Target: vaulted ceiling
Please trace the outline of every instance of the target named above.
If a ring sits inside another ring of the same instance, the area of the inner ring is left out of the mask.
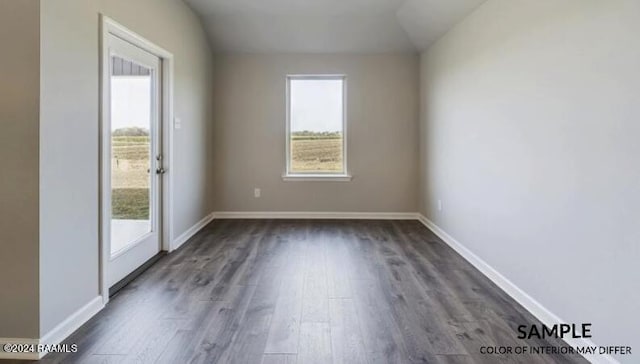
[[[219,52],[288,53],[367,53],[390,52],[412,52],[424,50],[453,26],[460,21],[486,0],[184,0],[199,14],[203,21],[213,47]]]

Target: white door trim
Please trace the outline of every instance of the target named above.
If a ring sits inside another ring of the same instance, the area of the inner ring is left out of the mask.
[[[161,110],[162,140],[162,146],[164,159],[163,166],[167,172],[162,176],[161,207],[161,250],[171,251],[173,212],[172,208],[173,196],[173,118],[173,77],[174,61],[173,54],[158,46],[106,16],[101,13],[100,18],[100,99],[100,126],[99,130],[100,154],[100,209],[99,213],[100,219],[99,224],[100,228],[99,247],[99,266],[100,294],[105,305],[109,299],[109,289],[106,278],[105,269],[110,255],[105,239],[105,232],[103,228],[110,217],[103,214],[103,202],[106,192],[102,188],[102,178],[105,174],[105,168],[110,168],[110,160],[104,160],[105,154],[103,150],[105,134],[104,128],[107,112],[104,107],[108,98],[106,92],[108,72],[105,72],[104,66],[109,64],[108,37],[112,35],[122,39],[160,58],[162,67],[162,81],[160,86],[162,106]]]

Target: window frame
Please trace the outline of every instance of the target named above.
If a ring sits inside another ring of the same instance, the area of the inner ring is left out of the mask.
[[[283,176],[283,181],[337,181],[346,182],[351,181],[352,177],[348,172],[347,133],[347,74],[288,74],[286,77],[286,105],[285,150],[286,158],[285,173]],[[291,80],[338,80],[342,81],[342,132],[343,170],[338,172],[292,172],[291,165]]]

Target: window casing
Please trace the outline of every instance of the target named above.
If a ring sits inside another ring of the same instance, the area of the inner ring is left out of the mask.
[[[351,180],[347,167],[347,91],[347,80],[345,75],[288,75],[286,82],[286,174],[282,177],[285,181],[308,180],[324,180],[347,181]]]

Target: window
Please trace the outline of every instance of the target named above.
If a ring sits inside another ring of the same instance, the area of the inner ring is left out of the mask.
[[[287,76],[287,165],[285,179],[322,179],[349,180],[347,173],[345,98],[346,82],[345,76],[321,75],[304,75],[300,76]]]

